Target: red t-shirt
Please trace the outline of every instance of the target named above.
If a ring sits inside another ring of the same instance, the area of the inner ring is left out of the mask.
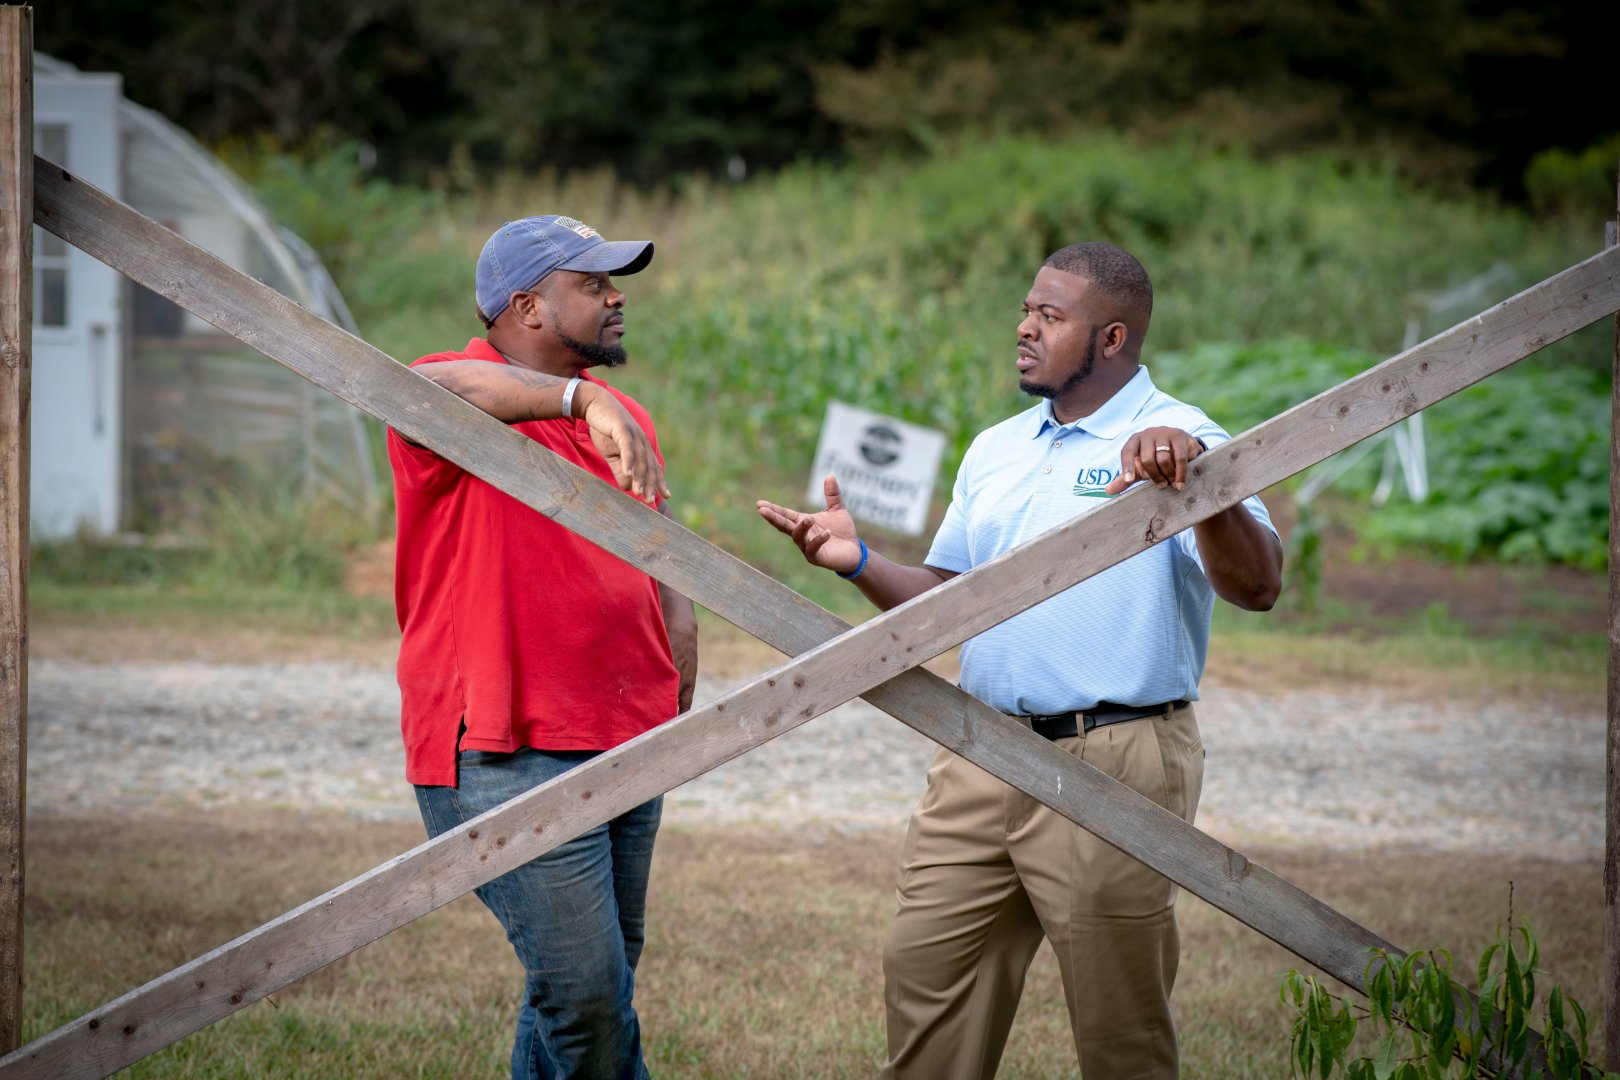
[[[509,752],[525,746],[553,750],[608,750],[676,715],[678,683],[654,579],[424,447],[409,444],[390,428],[387,444],[395,482],[397,520],[396,609],[403,635],[398,664],[407,778],[412,784],[454,786],[457,778],[457,736],[463,749]],[[612,472],[592,443],[584,421],[553,419],[510,426],[612,485]],[[474,338],[464,352],[429,355],[413,363],[467,359],[506,362],[486,340]],[[655,431],[646,410],[626,395],[609,387],[645,431],[657,452]]]

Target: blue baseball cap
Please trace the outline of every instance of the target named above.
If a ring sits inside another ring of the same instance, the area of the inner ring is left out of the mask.
[[[558,215],[544,215],[508,222],[495,232],[484,245],[476,266],[475,287],[478,309],[491,324],[508,305],[513,292],[527,291],[555,270],[633,274],[648,266],[655,250],[652,241],[605,241],[595,230],[576,219]]]

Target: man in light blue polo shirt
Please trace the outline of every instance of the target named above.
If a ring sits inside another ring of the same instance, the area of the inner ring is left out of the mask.
[[[994,1076],[1030,963],[1044,937],[1057,956],[1085,1080],[1176,1077],[1180,1058],[1169,1000],[1180,954],[1171,882],[944,748],[930,765],[927,790],[912,818],[903,850],[897,913],[884,947],[889,1059],[882,1075],[919,1080]],[[795,540],[811,563],[836,571],[885,611],[1095,507],[1139,481],[1183,488],[1189,461],[1230,437],[1200,411],[1157,390],[1139,360],[1153,305],[1150,279],[1134,256],[1108,243],[1084,243],[1061,249],[1040,269],[1024,303],[1015,360],[1022,390],[1044,400],[976,437],[957,475],[951,504],[923,566],[897,565],[865,546],[831,476],[826,481],[827,510],[812,515],[761,501],[761,516]],[[1194,714],[1215,596],[1249,610],[1269,610],[1281,589],[1282,549],[1263,504],[1252,498],[970,639],[961,652],[961,687],[1190,821],[1201,791],[1204,753]]]

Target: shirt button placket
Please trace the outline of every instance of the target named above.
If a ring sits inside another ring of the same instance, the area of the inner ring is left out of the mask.
[[[1045,460],[1039,470],[1039,478],[1034,484],[1033,498],[1034,504],[1043,507],[1053,505],[1052,494],[1052,485],[1048,479],[1054,470],[1054,453],[1061,442],[1061,437],[1051,439],[1046,443]]]

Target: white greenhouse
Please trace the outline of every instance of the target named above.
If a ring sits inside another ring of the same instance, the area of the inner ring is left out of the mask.
[[[39,228],[34,235],[34,291],[31,429],[31,524],[35,538],[164,531],[179,527],[199,502],[221,491],[268,483],[303,494],[328,496],[368,513],[375,506],[379,481],[363,414]],[[320,260],[296,235],[277,227],[238,180],[191,137],[159,114],[126,100],[117,74],[81,72],[69,64],[35,54],[35,150],[311,310],[353,331],[353,320]]]

